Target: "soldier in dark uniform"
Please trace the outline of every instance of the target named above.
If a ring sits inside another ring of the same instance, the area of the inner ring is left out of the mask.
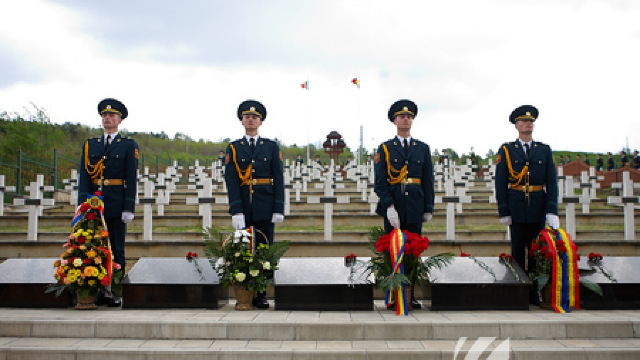
[[[127,109],[120,101],[108,98],[101,101],[98,105],[98,112],[101,116],[104,130],[104,136],[88,140],[83,146],[80,164],[78,194],[78,205],[84,203],[89,195],[93,194],[98,190],[102,190],[104,205],[104,216],[108,231],[112,251],[114,255],[114,262],[120,265],[121,271],[125,270],[126,261],[125,254],[125,245],[126,225],[133,220],[136,194],[137,190],[138,145],[135,140],[121,136],[118,132],[119,125],[128,115]],[[98,297],[97,304],[107,303],[111,307],[121,306],[121,299],[116,296],[111,297]]]
[[[559,159],[558,166],[563,166],[564,164],[564,160],[563,155],[559,155]]]
[[[225,159],[225,154],[223,150],[221,150],[220,149],[219,154],[218,158],[220,162],[221,160],[221,163],[224,163]]]
[[[588,165],[590,165],[590,162],[586,154],[583,154],[583,161]]]
[[[633,167],[638,170],[640,170],[640,155],[638,154],[638,150],[635,150],[634,153],[633,163]]]
[[[399,100],[392,105],[388,112],[388,118],[397,126],[397,136],[381,144],[378,149],[374,162],[375,179],[374,190],[379,198],[376,213],[384,218],[384,231],[388,233],[395,228],[418,234],[422,234],[422,223],[431,220],[434,209],[434,175],[430,149],[428,145],[412,137],[410,131],[414,119],[418,112],[417,105],[409,100]],[[411,293],[411,305],[418,310],[421,306]]]
[[[611,171],[615,169],[615,165],[613,157],[612,159],[612,154],[613,153],[609,152],[607,154],[608,157],[607,162],[608,163],[607,167],[607,171]]]
[[[297,155],[297,157],[296,161],[300,167],[301,166],[304,164],[304,160],[302,159],[301,155]]]
[[[499,149],[496,161],[497,166],[496,170],[495,183],[500,221],[504,226],[510,226],[511,244],[512,255],[520,266],[525,269],[525,257],[532,241],[545,226],[545,218],[550,227],[557,229],[559,225],[557,198],[558,192],[555,167],[551,148],[546,144],[532,140],[533,125],[538,116],[538,110],[534,107],[527,104],[514,110],[511,114],[509,119],[515,126],[519,133],[519,138],[514,141],[503,144]],[[528,271],[534,271],[533,258],[529,256]],[[531,301],[538,304],[538,297],[536,292],[532,291]]]
[[[256,243],[264,243],[273,244],[274,232],[274,224],[284,222],[284,187],[282,158],[278,144],[275,141],[258,136],[258,129],[266,118],[267,113],[265,108],[260,102],[253,100],[248,100],[241,103],[237,111],[237,115],[245,129],[245,136],[230,143],[226,150],[225,167],[225,181],[228,189],[229,207],[229,212],[232,216],[232,224],[234,229],[244,229],[249,226],[253,226],[268,238],[256,234]],[[253,305],[258,308],[265,309],[269,307],[265,292],[260,292],[254,300]]]
[[[596,170],[598,171],[602,171],[604,165],[603,164],[603,159],[601,157],[601,153],[600,155],[599,153],[595,155],[597,156],[596,163]]]
[[[625,151],[621,151],[620,154],[620,167],[622,168],[628,166],[628,159],[626,155]]]

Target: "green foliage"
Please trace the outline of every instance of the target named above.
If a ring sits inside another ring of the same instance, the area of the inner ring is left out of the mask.
[[[272,245],[260,244],[256,247],[254,254],[251,254],[251,248],[246,231],[237,231],[227,236],[217,229],[209,228],[204,231],[205,247],[205,254],[212,266],[219,276],[221,284],[226,287],[232,285],[242,286],[249,290],[264,291],[273,281],[271,276],[277,268],[279,260],[290,247],[290,241],[280,241]]]

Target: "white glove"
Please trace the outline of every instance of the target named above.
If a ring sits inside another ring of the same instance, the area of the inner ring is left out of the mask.
[[[549,226],[550,227],[555,230],[557,230],[558,229],[560,225],[559,218],[558,216],[554,214],[549,213],[547,214],[546,215],[546,220]]]
[[[240,230],[245,229],[245,218],[243,213],[239,213],[232,216],[232,227],[236,230]]]
[[[511,216],[500,217],[500,223],[505,226],[509,226],[512,225],[512,220]]]
[[[426,222],[427,222],[431,220],[433,216],[432,213],[424,213],[423,217],[423,221]]]
[[[272,216],[271,222],[275,224],[282,223],[284,220],[284,215],[279,213],[274,213]]]
[[[128,211],[123,211],[121,217],[122,222],[126,224],[130,223],[134,218],[134,214],[132,212]]]
[[[394,228],[399,229],[400,229],[400,223],[399,216],[393,205],[387,208],[387,218],[389,222]]]

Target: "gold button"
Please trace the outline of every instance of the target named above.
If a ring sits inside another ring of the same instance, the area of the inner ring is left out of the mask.
[[[110,180],[106,179],[103,181],[103,185],[108,186],[109,185],[109,181]]]

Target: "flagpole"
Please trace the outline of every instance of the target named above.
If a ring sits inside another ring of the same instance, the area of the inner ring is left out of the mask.
[[[358,123],[361,127],[361,105],[360,86],[360,77],[358,77],[358,86],[357,84],[358,90]],[[361,156],[360,151],[360,145],[357,150],[357,160],[356,164],[359,165],[360,165],[360,160]]]
[[[310,94],[307,94],[306,99],[306,112],[307,132],[307,163],[306,161],[307,167],[310,163],[310,154],[309,133],[309,98]],[[309,80],[307,78],[305,92],[307,93],[309,92],[308,83],[309,85]]]

